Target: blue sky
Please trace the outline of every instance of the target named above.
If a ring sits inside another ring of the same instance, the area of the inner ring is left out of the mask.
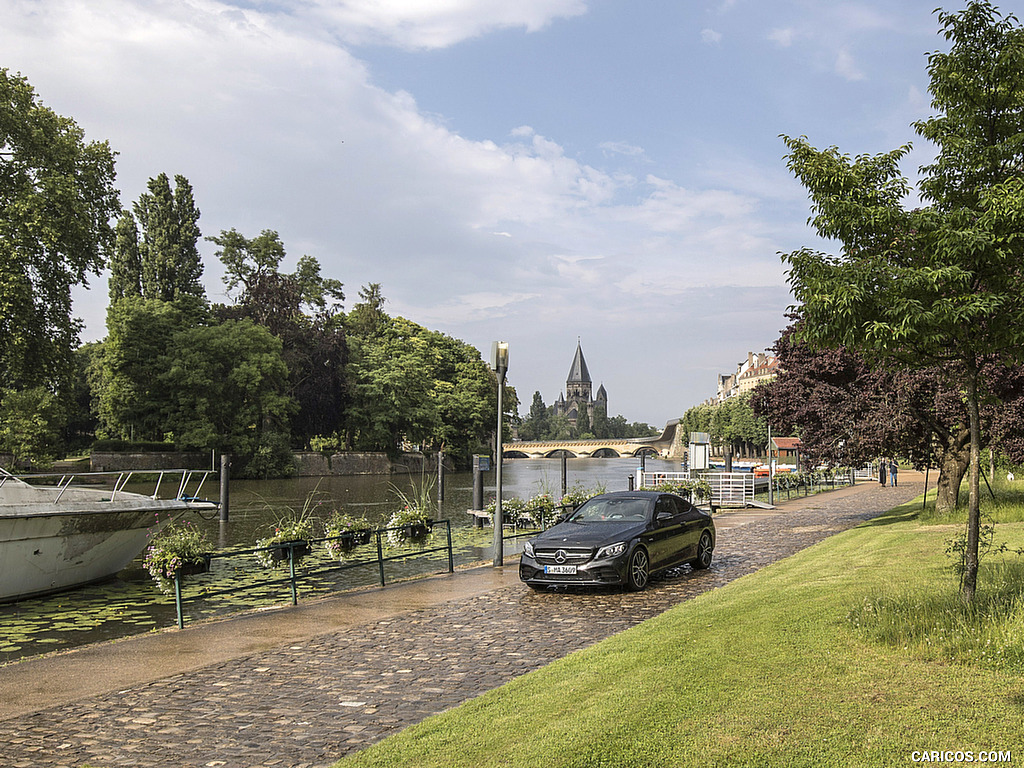
[[[939,0],[824,2],[793,0],[307,0],[296,2],[180,0],[0,0],[0,65],[27,76],[47,105],[77,120],[90,139],[107,139],[118,153],[118,185],[128,206],[157,173],[184,174],[193,186],[206,236],[234,227],[249,236],[277,229],[289,251],[288,270],[303,253],[319,258],[325,274],[344,282],[350,308],[362,284],[381,282],[389,311],[462,339],[487,352],[493,339],[510,342],[510,378],[526,410],[536,389],[551,403],[562,390],[579,337],[595,382],[609,391],[609,412],[660,426],[715,392],[716,375],[775,342],[791,302],[779,253],[819,244],[807,227],[807,197],[785,168],[782,134],[806,135],[815,146],[837,146],[851,154],[882,152],[917,139],[909,123],[930,116],[925,54],[944,47],[933,11]],[[104,337],[105,279],[77,294],[76,312],[86,321],[86,341]],[[213,301],[226,301],[212,245],[204,242],[207,292]],[[929,161],[929,146],[917,140],[906,173]],[[1000,5],[1005,12],[1021,12],[1020,1]]]

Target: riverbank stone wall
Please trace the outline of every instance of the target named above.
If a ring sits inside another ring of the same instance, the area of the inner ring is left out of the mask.
[[[402,454],[393,460],[381,452],[353,452],[328,455],[315,452],[298,452],[293,455],[296,476],[305,477],[357,475],[381,475],[410,472],[436,472],[436,456],[417,453]],[[90,459],[90,470],[96,472],[142,471],[164,469],[210,469],[210,454],[193,452],[138,452],[134,453],[92,452]]]
[[[90,469],[94,472],[112,472],[166,469],[211,469],[211,455],[204,452],[140,452],[136,453],[108,452],[92,452],[90,456]]]
[[[345,452],[327,456],[315,453],[295,453],[296,474],[300,476],[347,475],[374,475],[413,472],[436,471],[436,457],[417,453],[404,453],[392,460],[385,453],[373,452]]]

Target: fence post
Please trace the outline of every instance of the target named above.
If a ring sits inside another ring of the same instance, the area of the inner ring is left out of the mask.
[[[438,450],[437,457],[438,466],[437,471],[437,488],[438,494],[437,498],[440,505],[444,500],[444,454],[443,450]]]
[[[295,567],[295,550],[294,543],[290,543],[288,548],[289,558],[290,580],[291,597],[293,606],[297,605],[297,589]]]
[[[377,554],[379,570],[379,579],[381,587],[385,586],[385,577],[381,535],[382,537],[382,531],[378,529],[376,532],[376,536]]]
[[[229,486],[230,454],[222,454],[220,465],[220,494],[219,517],[220,521],[227,522],[229,518]]]
[[[183,629],[183,614],[181,590],[181,578],[180,569],[175,572],[175,577],[174,581],[175,585],[175,599],[177,615],[177,625],[179,629]]]
[[[451,524],[450,520],[446,520],[447,538],[449,573],[454,573],[453,547],[452,540]]]

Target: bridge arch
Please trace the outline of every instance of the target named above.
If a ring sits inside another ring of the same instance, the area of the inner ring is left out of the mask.
[[[654,457],[656,458],[661,456],[660,452],[652,446],[639,446],[631,455],[635,457],[645,456]]]
[[[560,448],[548,452],[544,454],[544,458],[561,458],[563,455],[567,458],[576,458],[579,456],[574,452],[565,448]]]

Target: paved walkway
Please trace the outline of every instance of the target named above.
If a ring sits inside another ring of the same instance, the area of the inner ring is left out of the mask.
[[[703,592],[714,589],[872,517],[920,493],[922,481],[903,472],[899,489],[869,484],[786,503],[774,512],[726,512],[716,518],[719,537],[713,568],[699,573],[683,567],[656,580],[641,594],[614,590],[570,593],[536,593],[519,584],[515,565],[476,569],[396,587],[366,590],[281,610],[123,640],[0,667],[0,763],[11,768],[78,768],[82,765],[143,768],[319,768],[403,728],[645,620]]]

